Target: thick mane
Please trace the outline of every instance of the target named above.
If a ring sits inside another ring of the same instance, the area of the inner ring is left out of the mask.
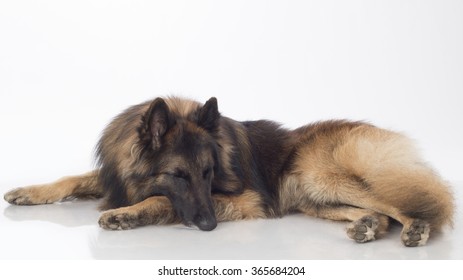
[[[133,145],[138,142],[138,129],[142,123],[142,119],[149,107],[152,100],[139,104],[129,108],[113,119],[104,131],[100,140],[97,145],[96,150],[97,162],[99,166],[104,165],[108,160],[113,161],[121,161],[134,154]],[[177,97],[168,97],[164,99],[175,119],[187,119],[191,118],[193,114],[201,105],[200,103],[195,101],[184,99]]]
[[[152,100],[130,107],[114,118],[103,132],[99,142],[96,147],[96,161],[100,170],[99,178],[104,188],[109,195],[106,204],[101,207],[104,209],[119,207],[127,204],[127,199],[123,193],[125,179],[132,174],[135,169],[140,168],[138,163],[141,152],[139,130],[143,122],[143,118],[153,101]],[[201,103],[191,100],[171,96],[163,99],[166,103],[173,117],[177,120],[184,119],[191,120],[195,118],[194,113],[201,107]]]

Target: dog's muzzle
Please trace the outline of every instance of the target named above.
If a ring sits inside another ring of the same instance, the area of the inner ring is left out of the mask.
[[[217,226],[217,222],[215,217],[214,216],[208,217],[204,217],[200,216],[196,218],[193,223],[201,230],[204,231],[210,231],[216,228]]]

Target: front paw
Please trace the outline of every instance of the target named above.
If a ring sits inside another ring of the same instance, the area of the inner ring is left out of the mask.
[[[101,228],[108,230],[124,230],[136,228],[140,225],[138,215],[127,212],[121,211],[121,209],[114,210],[110,210],[103,213],[100,218],[98,223]]]
[[[8,192],[4,195],[4,200],[11,204],[18,205],[31,205],[46,204],[51,203],[54,201],[47,200],[45,196],[40,194],[41,193],[34,190],[36,189],[28,187],[24,187],[26,188],[17,188],[12,190]]]

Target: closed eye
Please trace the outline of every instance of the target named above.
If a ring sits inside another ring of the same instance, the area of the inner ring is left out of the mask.
[[[190,175],[186,172],[182,170],[178,169],[175,170],[175,171],[171,173],[167,173],[168,175],[181,179],[189,181],[190,179]]]
[[[212,168],[209,167],[209,168],[204,169],[203,174],[202,172],[203,179],[207,179],[211,173],[212,172]]]

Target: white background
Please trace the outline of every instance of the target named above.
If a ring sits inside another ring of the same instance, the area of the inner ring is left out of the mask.
[[[0,2],[0,189],[3,193],[12,187],[53,180],[64,175],[85,172],[93,167],[93,150],[101,131],[112,117],[128,106],[159,96],[174,94],[205,101],[212,96],[217,96],[222,114],[240,120],[267,118],[278,121],[290,129],[314,121],[332,118],[344,118],[366,120],[383,127],[404,132],[416,140],[425,158],[450,182],[462,181],[463,131],[463,1],[326,1],[124,1],[106,0],[57,1],[6,0]],[[34,208],[44,210],[48,217],[54,213],[46,208]],[[98,214],[91,211],[90,217],[97,218]],[[20,227],[32,228],[33,224]]]

